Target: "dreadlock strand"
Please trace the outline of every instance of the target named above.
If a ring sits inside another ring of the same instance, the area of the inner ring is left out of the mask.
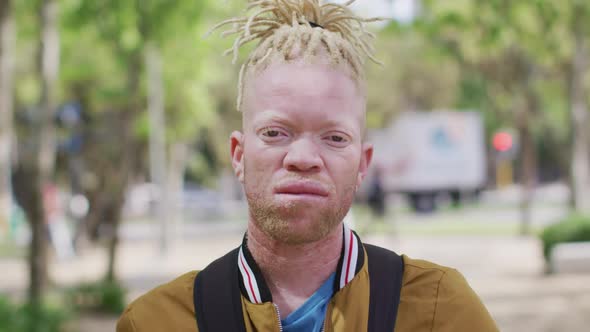
[[[287,38],[285,42],[281,51],[281,54],[284,58],[286,60],[289,58],[290,52],[297,37],[297,33],[292,33],[287,35]],[[282,33],[286,33],[286,31],[282,31]]]
[[[266,49],[270,50],[274,48],[272,44],[273,42],[273,38],[266,38],[259,46],[256,50],[252,55],[250,59],[250,63],[254,66],[261,62],[261,58],[262,58],[260,50]]]
[[[293,8],[292,4],[287,1],[283,0],[275,0],[275,4],[273,6],[281,13],[282,17],[282,20],[285,24],[291,17],[290,12],[296,12],[298,8]]]
[[[263,32],[256,33],[249,36],[241,39],[238,45],[238,48],[252,41],[264,36],[265,34],[269,34],[272,32],[268,32],[262,31]]]
[[[239,86],[237,100],[237,106],[236,106],[238,111],[241,109],[243,94],[244,78],[248,63],[249,62],[245,62],[241,67],[239,73],[238,82]]]
[[[321,16],[321,10],[319,4],[319,3],[313,1],[305,0],[301,0],[301,5],[305,14],[310,13],[311,15],[311,20],[317,23],[317,22]],[[307,19],[307,14],[306,17]]]
[[[343,45],[340,49],[340,57],[344,60],[342,61],[346,62],[351,69],[353,73],[357,74],[355,75],[360,75],[362,70],[362,64],[358,58],[358,57],[354,56],[354,52],[353,54],[351,50],[349,50],[348,45]]]
[[[350,11],[346,8],[344,8],[340,5],[336,4],[327,4],[322,7],[323,12],[321,16],[325,18],[330,17],[333,15],[338,15],[338,12],[343,13],[347,13]]]
[[[257,0],[253,1],[247,1],[249,2],[247,6],[246,5],[246,10],[252,9],[252,8],[266,4],[271,3],[271,1],[267,0]]]
[[[299,18],[296,12],[292,12],[291,22],[291,26],[295,27],[299,25]]]
[[[337,64],[340,63],[338,48],[333,39],[334,38],[326,38],[325,42],[332,61]]]
[[[308,43],[307,48],[304,53],[303,55],[304,61],[308,60],[316,51],[321,41],[322,33],[323,32],[319,29],[313,29],[313,31],[310,39]]]
[[[232,64],[234,64],[237,62],[239,53],[239,49],[240,41],[241,41],[243,37],[241,36],[239,36],[234,42],[233,46],[231,50],[233,53]]]
[[[245,22],[249,19],[245,18],[232,18],[234,19],[229,19],[221,22],[217,24],[211,28],[205,33],[204,37],[206,38],[216,30],[228,24],[234,23],[238,23]]]
[[[272,37],[272,42],[274,46],[274,49],[278,52],[284,48],[284,46],[288,39],[288,36],[285,34],[277,34],[273,39]]]
[[[260,58],[259,63],[264,63],[271,55],[273,51],[273,48],[269,48],[264,56]]]
[[[335,21],[340,21],[349,20],[357,22],[361,27],[362,25],[362,23],[365,22],[364,20],[354,16],[337,16],[333,17],[329,20],[323,23],[328,24],[329,24]]]
[[[253,22],[258,19],[260,19],[257,17],[265,13],[273,11],[273,9],[271,8],[266,8],[260,10],[250,17],[246,23],[245,28],[246,26],[246,28],[245,32],[246,36],[250,34],[250,27]]]

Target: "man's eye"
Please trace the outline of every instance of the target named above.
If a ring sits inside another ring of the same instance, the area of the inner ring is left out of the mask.
[[[345,137],[341,135],[330,135],[325,138],[326,139],[331,143],[335,143],[338,144],[346,143],[347,141],[346,137]]]
[[[280,134],[280,132],[276,130],[267,130],[263,132],[263,135],[269,137],[278,137]]]

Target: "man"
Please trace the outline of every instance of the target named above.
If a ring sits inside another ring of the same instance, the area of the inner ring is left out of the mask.
[[[239,34],[232,50],[235,54],[240,46],[252,40],[260,42],[241,69],[238,108],[243,114],[243,132],[233,132],[230,139],[232,165],[236,176],[243,185],[249,207],[248,229],[241,246],[200,272],[191,272],[142,296],[128,307],[118,323],[118,331],[392,331],[395,323],[395,331],[497,331],[493,320],[461,275],[455,270],[403,256],[397,270],[393,268],[396,254],[363,244],[354,232],[342,223],[357,190],[368,170],[373,152],[372,146],[364,141],[366,102],[363,67],[364,57],[372,58],[369,33],[364,30],[363,22],[369,21],[354,16],[345,5],[319,4],[318,0],[263,0],[250,2],[254,15],[222,22],[235,24],[229,33]],[[400,273],[379,279],[389,267]]]

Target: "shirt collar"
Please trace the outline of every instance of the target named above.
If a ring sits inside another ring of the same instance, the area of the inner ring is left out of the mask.
[[[240,274],[239,282],[242,293],[250,302],[257,304],[268,302],[272,302],[272,296],[270,291],[259,268],[249,250],[247,244],[247,237],[245,234],[242,244],[239,249],[238,260],[237,264],[239,268]],[[336,271],[336,276],[334,282],[334,293],[345,287],[349,283],[350,283],[363,266],[364,260],[364,250],[361,241],[357,234],[344,223],[343,232],[343,244],[341,254]]]

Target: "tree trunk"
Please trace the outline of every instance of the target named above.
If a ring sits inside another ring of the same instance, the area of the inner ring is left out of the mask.
[[[174,227],[173,234],[183,234],[184,218],[184,201],[183,197],[184,187],[184,175],[186,171],[187,161],[187,144],[183,142],[177,142],[171,145],[170,152],[169,173],[168,180],[168,184],[170,203],[174,208],[170,211],[171,220]]]
[[[47,269],[48,245],[47,222],[48,217],[44,208],[44,198],[43,191],[50,182],[53,175],[55,156],[55,130],[53,122],[56,105],[56,94],[59,59],[59,40],[57,23],[58,15],[58,5],[56,0],[44,0],[41,5],[40,15],[41,29],[41,35],[39,51],[39,68],[41,76],[41,98],[37,115],[39,122],[38,132],[34,133],[36,139],[35,144],[35,153],[24,160],[23,175],[24,181],[30,183],[28,197],[21,197],[25,201],[29,200],[32,202],[22,203],[31,226],[32,236],[29,255],[30,259],[30,285],[29,300],[36,308],[42,299],[47,283]]]
[[[588,52],[584,33],[580,26],[582,24],[580,15],[576,12],[574,20],[574,54],[569,79],[570,118],[572,129],[572,148],[571,171],[573,192],[571,193],[575,211],[583,213],[590,213],[590,203],[588,187],[590,184],[590,151],[588,132],[588,108],[585,97],[584,78],[588,68]]]
[[[29,302],[36,308],[43,297],[48,281],[48,232],[43,201],[43,192],[40,185],[40,175],[37,169],[31,169],[25,172],[26,176],[31,178],[31,184],[36,188],[31,188],[30,192],[29,203],[22,206],[26,211],[27,218],[30,222],[32,235],[29,253],[29,272],[30,278],[29,283]]]
[[[536,153],[533,136],[531,130],[532,117],[538,106],[538,99],[529,82],[526,89],[525,104],[522,110],[518,114],[517,122],[522,152],[521,175],[522,173],[522,192],[520,208],[521,210],[521,220],[520,235],[530,235],[531,231],[532,217],[532,204],[537,176],[537,166]]]
[[[107,272],[105,278],[106,281],[111,283],[116,282],[116,262],[118,245],[119,241],[118,230],[118,225],[121,218],[121,215],[124,199],[123,195],[119,196],[111,197],[110,203],[107,212],[106,216],[111,223],[110,232],[110,237],[108,241],[108,263]]]
[[[121,144],[114,152],[114,158],[119,161],[114,177],[109,182],[108,188],[106,194],[111,198],[103,208],[106,209],[107,215],[110,223],[110,236],[108,244],[108,268],[105,277],[106,281],[116,281],[116,265],[117,251],[119,242],[118,231],[122,217],[122,211],[125,201],[125,194],[135,163],[135,142],[132,129],[135,123],[139,108],[140,102],[140,91],[139,87],[141,71],[141,62],[140,51],[130,58],[127,75],[128,81],[128,90],[130,94],[130,101],[127,107],[118,113],[117,122],[115,128],[117,128],[114,136],[118,138]]]
[[[151,181],[159,188],[159,194],[156,209],[156,216],[160,226],[160,248],[161,254],[167,254],[171,240],[171,231],[169,223],[169,201],[167,185],[167,158],[165,142],[164,90],[163,83],[161,58],[160,53],[156,45],[152,42],[147,44],[145,57],[148,83],[148,107],[150,127],[149,144]]]
[[[41,31],[41,78],[42,82],[40,112],[41,125],[40,132],[39,161],[39,166],[42,183],[48,181],[52,178],[54,169],[56,149],[56,144],[54,120],[57,106],[56,96],[57,88],[57,81],[59,69],[60,45],[58,27],[58,0],[44,0],[42,5],[41,14],[41,20],[42,24]]]
[[[15,38],[14,25],[11,0],[4,0],[0,2],[0,235],[4,230],[8,230],[9,220],[11,215],[12,199],[11,184],[13,128],[13,72],[14,68],[13,57]]]
[[[128,107],[113,112],[103,113],[100,119],[95,119],[92,133],[89,132],[84,155],[88,170],[98,181],[91,187],[87,187],[86,195],[89,199],[90,209],[85,221],[86,228],[90,233],[88,237],[92,240],[99,240],[107,244],[108,264],[103,278],[108,281],[116,281],[117,277],[116,268],[117,251],[119,242],[118,230],[122,215],[122,211],[125,203],[125,194],[134,159],[134,152],[129,139],[131,137],[132,127],[130,114],[134,113]]]
[[[105,279],[106,282],[111,283],[116,283],[116,262],[117,252],[119,240],[118,234],[114,233],[108,243],[108,262],[107,273]]]

